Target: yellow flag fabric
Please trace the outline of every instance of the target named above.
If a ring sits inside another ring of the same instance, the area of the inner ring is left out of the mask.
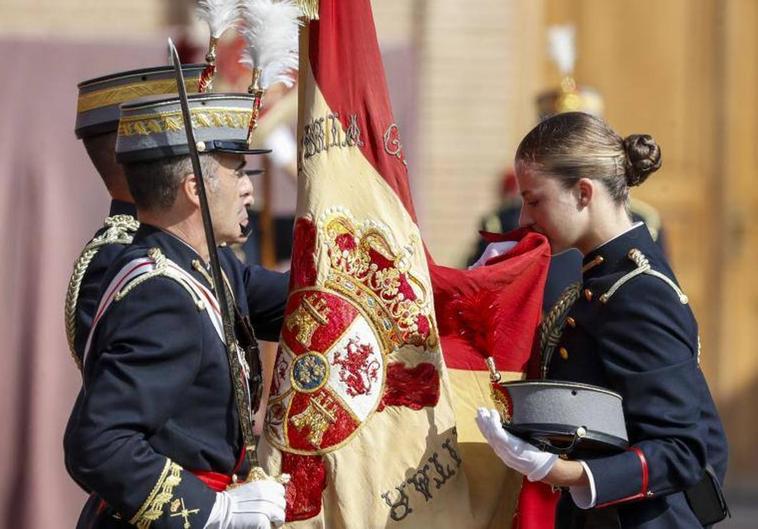
[[[267,473],[292,475],[287,490],[287,526],[294,528],[469,528],[510,527],[522,478],[504,468],[473,427],[473,408],[489,404],[483,357],[460,356],[451,376],[441,347],[447,335],[441,335],[434,281],[447,285],[440,297],[451,308],[461,285],[470,284],[473,293],[491,271],[464,275],[430,263],[415,218],[399,134],[392,115],[369,0],[321,0],[318,20],[310,22],[301,34],[298,197],[289,296],[262,438],[257,453]],[[509,377],[521,377],[526,360],[503,365]],[[448,313],[442,325],[452,333],[458,330]],[[537,247],[528,242],[524,262]],[[464,339],[449,350],[465,351]],[[495,298],[500,283],[490,281]],[[519,351],[530,347],[519,341]],[[453,393],[460,397],[454,407]]]

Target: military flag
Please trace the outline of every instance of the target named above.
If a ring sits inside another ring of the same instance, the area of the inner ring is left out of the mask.
[[[287,516],[290,527],[366,528],[393,527],[509,527],[522,479],[506,470],[473,429],[474,407],[490,402],[485,356],[491,353],[503,374],[514,378],[524,374],[538,319],[548,256],[546,240],[536,234],[519,234],[514,248],[498,262],[476,270],[460,271],[435,265],[427,253],[415,218],[400,135],[392,114],[369,0],[320,0],[317,18],[302,29],[300,44],[299,186],[289,296],[259,453],[261,463],[270,474],[289,473]],[[452,401],[463,398],[457,419]]]

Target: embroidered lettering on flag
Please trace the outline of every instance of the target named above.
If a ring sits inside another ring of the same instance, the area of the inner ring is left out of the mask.
[[[416,221],[398,128],[392,115],[369,0],[320,0],[319,18],[303,27],[300,44],[298,208],[295,221],[290,291],[259,452],[260,463],[269,474],[289,473],[292,479],[287,488],[287,526],[297,528],[413,527],[443,529],[502,527],[510,525],[521,481],[514,473],[504,482],[505,469],[490,450],[477,452],[468,462],[461,454],[471,447],[460,446],[453,403],[454,393],[446,365],[448,342],[454,364],[474,381],[475,391],[468,394],[478,405],[488,405],[488,385],[480,386],[477,370],[486,371],[483,348],[508,342],[513,346],[498,348],[499,368],[521,377],[528,358],[538,315],[547,260],[546,243],[535,233],[515,246],[516,268],[506,263],[470,273],[436,266],[427,255]],[[438,299],[445,299],[448,308],[464,300],[487,329],[473,323],[474,334],[498,338],[477,342],[458,332],[465,327],[450,324],[448,311],[438,327]],[[481,496],[474,481],[491,482],[478,472],[494,473],[494,489]],[[486,306],[506,306],[511,321],[499,321],[499,310],[484,318]],[[503,292],[519,279],[518,300]]]

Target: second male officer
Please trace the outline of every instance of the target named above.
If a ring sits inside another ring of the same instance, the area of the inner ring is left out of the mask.
[[[78,86],[79,92],[75,130],[76,137],[81,139],[89,157],[112,198],[109,213],[102,226],[85,246],[74,265],[67,292],[65,310],[65,324],[70,351],[76,365],[80,368],[84,345],[90,329],[104,273],[124,247],[130,243],[139,225],[136,216],[136,209],[121,165],[116,161],[115,152],[116,135],[119,118],[119,104],[136,97],[175,92],[174,69],[170,65],[118,72],[81,82]],[[196,91],[199,78],[205,65],[183,65],[183,71],[189,89]]]
[[[177,97],[167,96],[123,104],[116,148],[142,223],[133,240],[105,275],[104,287],[84,353],[84,394],[73,413],[77,416],[64,442],[72,476],[94,492],[80,518],[80,527],[198,528],[231,529],[246,527],[263,528],[282,523],[284,515],[284,488],[272,480],[253,481],[228,489],[235,476],[245,477],[248,470],[241,433],[249,416],[247,382],[248,365],[225,346],[218,303],[207,266],[209,253],[205,240],[195,177],[192,170]],[[231,240],[238,234],[239,172],[249,151],[246,139],[253,98],[245,95],[203,94],[189,97],[203,167],[216,240]],[[288,276],[243,266],[225,251],[219,256],[238,314],[251,320],[257,336],[275,341],[281,328]]]

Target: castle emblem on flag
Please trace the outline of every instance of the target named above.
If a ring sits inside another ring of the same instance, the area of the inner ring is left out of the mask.
[[[307,408],[299,414],[291,418],[292,424],[300,431],[307,430],[307,440],[314,446],[320,446],[324,433],[336,419],[335,414],[329,409],[329,404],[324,402],[324,396],[320,395],[309,402]]]
[[[286,323],[287,328],[291,330],[296,327],[298,331],[296,339],[306,347],[310,346],[310,342],[313,334],[319,325],[326,325],[328,321],[325,317],[330,313],[323,300],[314,296],[304,298],[303,303],[298,309],[287,318]]]
[[[326,453],[339,447],[356,433],[362,424],[376,409],[383,395],[385,363],[381,341],[368,318],[344,296],[324,290],[307,289],[293,292],[290,296],[287,309],[288,314],[308,313],[308,306],[328,307],[325,325],[316,325],[307,340],[300,340],[302,326],[286,324],[282,332],[282,342],[274,375],[274,395],[271,400],[276,406],[269,406],[269,422],[266,433],[271,441],[285,450],[303,454],[315,454]]]

